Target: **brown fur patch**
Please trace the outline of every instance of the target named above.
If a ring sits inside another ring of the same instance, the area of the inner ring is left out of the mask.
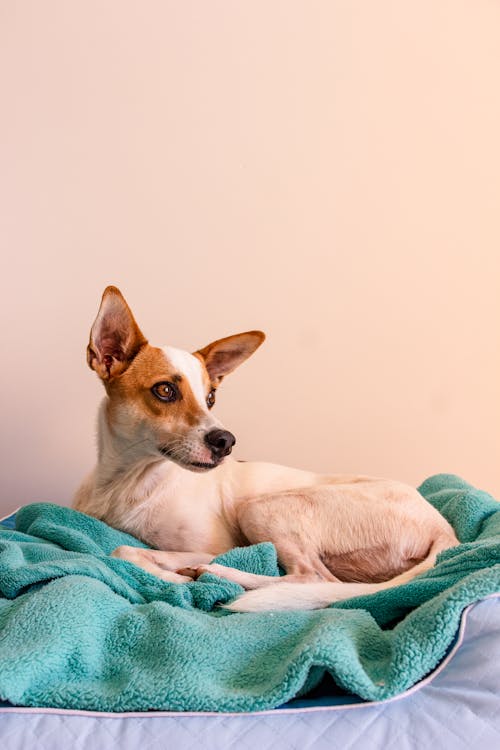
[[[149,418],[156,418],[164,425],[166,420],[176,425],[183,423],[188,426],[194,426],[203,416],[204,412],[195,397],[188,381],[171,366],[163,350],[149,345],[144,346],[124,373],[113,381],[106,384],[111,410],[124,401],[140,410],[145,411]],[[151,389],[155,384],[164,381],[172,382],[176,384],[180,397],[175,401],[169,403],[163,402],[153,395]]]
[[[381,582],[386,581],[412,568],[424,558],[413,558],[399,559],[395,554],[393,546],[386,544],[363,549],[359,549],[343,554],[324,553],[321,557],[324,564],[340,581],[349,582]]]

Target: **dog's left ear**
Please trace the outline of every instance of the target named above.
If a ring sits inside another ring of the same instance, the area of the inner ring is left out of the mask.
[[[193,354],[202,358],[212,382],[219,383],[225,375],[230,373],[250,356],[262,344],[265,339],[265,334],[260,331],[250,331],[219,339]]]

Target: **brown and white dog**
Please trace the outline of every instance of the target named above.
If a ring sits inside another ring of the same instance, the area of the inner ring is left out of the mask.
[[[98,416],[98,460],[95,469],[78,490],[74,504],[77,509],[141,539],[155,549],[120,547],[112,553],[166,580],[184,584],[207,570],[241,584],[248,591],[227,607],[234,611],[322,608],[335,601],[402,584],[432,567],[439,552],[459,543],[450,524],[414,489],[396,481],[362,476],[321,475],[267,463],[235,461],[228,457],[236,440],[212,414],[216,390],[223,378],[250,356],[266,338],[262,332],[252,331],[220,339],[193,354],[168,346],[160,348],[149,345],[118,288],[108,286],[92,329],[87,354],[88,364],[102,380],[106,391]],[[278,578],[251,574],[210,563],[215,556],[236,546],[272,541],[286,575]]]

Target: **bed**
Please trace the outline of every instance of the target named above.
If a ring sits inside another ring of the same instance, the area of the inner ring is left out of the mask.
[[[78,748],[178,748],[184,750],[191,748],[258,748],[353,748],[427,748],[440,749],[480,747],[484,750],[500,747],[500,589],[481,597],[461,610],[458,628],[442,659],[429,674],[408,689],[386,700],[367,701],[338,687],[328,674],[306,695],[269,710],[220,712],[208,711],[99,711],[15,705],[5,700],[0,702],[0,735],[2,750]],[[11,516],[1,522],[4,529],[14,527],[15,517]]]

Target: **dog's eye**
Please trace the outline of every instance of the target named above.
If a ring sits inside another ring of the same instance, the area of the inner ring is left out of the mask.
[[[209,409],[210,409],[214,406],[215,402],[215,389],[212,389],[207,396],[206,402]]]
[[[159,399],[165,402],[172,402],[178,399],[178,392],[176,387],[174,384],[167,382],[162,382],[154,385],[151,389],[152,393]]]

